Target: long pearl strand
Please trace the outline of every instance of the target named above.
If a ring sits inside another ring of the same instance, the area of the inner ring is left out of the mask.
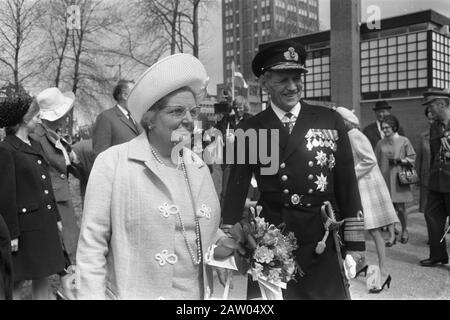
[[[199,265],[202,260],[202,254],[200,234],[200,227],[198,218],[195,213],[195,206],[193,200],[192,192],[190,186],[184,161],[183,162],[183,157],[179,156],[177,169],[181,163],[181,169],[182,169],[185,181],[188,188],[192,204],[194,211],[194,218],[196,227],[195,228],[196,243],[197,249],[197,257],[195,257],[194,251],[188,240],[187,233],[182,219],[179,211],[177,211],[177,215],[180,222],[183,237],[187,246],[190,255],[192,260],[195,265]],[[159,163],[164,165],[164,164],[152,146],[150,146],[152,154]]]

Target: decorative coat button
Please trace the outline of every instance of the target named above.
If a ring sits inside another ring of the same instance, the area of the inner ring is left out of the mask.
[[[311,173],[308,177],[309,180],[313,180],[314,178],[314,177]]]
[[[284,204],[285,207],[289,207],[289,204],[287,203]]]
[[[41,176],[44,181],[46,178],[46,177],[47,176],[43,175]]]
[[[37,160],[37,162],[40,166],[42,163],[42,161],[41,160]]]
[[[308,194],[312,194],[314,192],[313,189],[309,189],[308,192]]]
[[[308,164],[309,167],[313,167],[314,166],[314,162],[313,161],[309,161]]]
[[[22,210],[23,213],[26,213],[27,211],[26,207],[25,209],[24,207]]]
[[[163,217],[167,218],[171,215],[175,215],[179,213],[179,207],[176,205],[169,205],[168,203],[164,203],[164,204],[158,207],[159,210]]]
[[[299,204],[301,201],[302,196],[300,196],[297,194],[293,194],[291,197],[291,203],[295,205]]]
[[[52,206],[51,205],[47,205],[47,209],[50,210],[52,209]]]
[[[44,190],[44,192],[47,196],[49,193],[49,191],[48,190]]]
[[[284,164],[283,162],[280,166],[280,168],[284,169],[286,166],[285,162]]]
[[[289,194],[289,190],[288,189],[284,189],[283,192],[285,194]]]
[[[61,174],[60,177],[61,179],[65,179],[66,178],[65,174]]]
[[[206,205],[204,204],[202,204],[200,210],[199,208],[197,216],[200,217],[204,217],[208,219],[212,218],[211,217],[212,209]]]
[[[172,265],[176,263],[178,260],[177,256],[174,254],[169,254],[168,250],[162,250],[162,252],[155,255],[155,258],[158,262],[160,266],[162,266],[166,265],[166,263],[172,264]]]
[[[282,181],[287,181],[288,180],[288,176],[287,175],[283,175],[281,178]]]
[[[307,207],[311,207],[311,203],[307,203],[306,206]]]

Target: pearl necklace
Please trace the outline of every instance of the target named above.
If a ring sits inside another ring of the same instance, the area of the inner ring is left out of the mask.
[[[194,251],[188,239],[186,230],[182,219],[179,210],[177,211],[177,215],[181,226],[182,232],[183,237],[187,246],[188,250],[194,265],[199,265],[202,260],[202,252],[200,236],[200,227],[198,218],[196,214],[195,206],[192,193],[189,182],[185,165],[183,158],[179,155],[177,169],[179,169],[180,165],[182,170],[185,181],[188,188],[190,197],[194,212],[195,227],[195,231],[197,251],[197,257],[195,257]],[[152,146],[150,144],[151,151],[157,162],[164,165],[164,164]]]

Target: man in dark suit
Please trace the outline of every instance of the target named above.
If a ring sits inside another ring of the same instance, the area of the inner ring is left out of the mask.
[[[377,101],[375,106],[373,109],[376,115],[376,122],[370,124],[363,129],[363,133],[367,136],[374,150],[379,140],[383,138],[384,134],[381,128],[381,122],[385,116],[390,115],[390,110],[393,108],[384,100],[380,101]],[[400,126],[398,133],[404,137],[404,129]]]
[[[132,117],[127,108],[127,99],[133,85],[131,81],[120,80],[114,89],[113,96],[117,103],[113,108],[106,110],[99,114],[94,125],[92,142],[95,156],[112,146],[127,142],[140,134],[142,130],[140,126]]]
[[[245,144],[245,150],[240,150],[238,142],[238,132],[236,132],[236,153],[245,152],[245,164],[232,164],[223,210],[223,229],[227,229],[240,220],[252,175],[255,175],[260,196],[258,202],[263,208],[261,215],[268,222],[275,225],[285,223],[286,231],[294,232],[300,246],[295,253],[296,260],[305,274],[297,277],[297,282],[290,281],[283,293],[285,299],[350,299],[347,280],[343,274],[342,265],[342,257],[338,255],[335,241],[331,234],[326,241],[326,247],[323,253],[316,253],[316,247],[323,238],[325,233],[324,221],[321,216],[321,208],[325,201],[330,201],[341,218],[345,219],[343,239],[344,245],[343,249],[359,261],[365,249],[361,203],[355,174],[351,148],[342,118],[334,111],[325,107],[310,105],[300,100],[302,92],[302,74],[308,71],[303,67],[306,57],[306,50],[296,41],[285,41],[282,43],[262,48],[253,60],[252,67],[262,86],[269,94],[271,103],[267,109],[243,122],[240,127],[251,136],[251,132],[256,130],[257,141],[251,141]],[[275,174],[263,171],[273,165],[262,158],[261,145],[266,144],[274,162],[279,159]],[[271,140],[276,138],[278,131],[279,140],[275,148],[271,148]],[[256,155],[249,153],[257,146],[256,162],[248,159]],[[264,141],[261,132],[268,129],[268,141]]]
[[[425,100],[423,104],[430,106],[432,112],[435,118],[433,123],[430,128],[430,167],[428,187],[428,197],[425,215],[429,237],[430,251],[429,258],[424,260],[420,261],[420,265],[426,267],[433,267],[441,263],[446,265],[449,261],[444,233],[446,220],[450,215],[450,90],[442,91],[429,91],[424,94]]]

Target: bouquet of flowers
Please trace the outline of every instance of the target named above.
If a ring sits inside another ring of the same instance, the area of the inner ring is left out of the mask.
[[[236,224],[230,231],[231,237],[240,245],[237,249],[235,245],[228,245],[224,242],[221,247],[217,248],[215,253],[215,257],[220,259],[227,255],[227,250],[233,249],[234,258],[237,268],[241,273],[245,274],[249,273],[252,277],[254,281],[258,281],[261,291],[263,299],[282,299],[282,289],[286,289],[287,282],[294,280],[297,272],[302,275],[301,269],[295,261],[293,253],[297,248],[297,241],[293,233],[284,234],[284,226],[277,227],[267,222],[259,215],[263,208],[259,206],[255,209],[251,207],[251,214],[248,220]]]

